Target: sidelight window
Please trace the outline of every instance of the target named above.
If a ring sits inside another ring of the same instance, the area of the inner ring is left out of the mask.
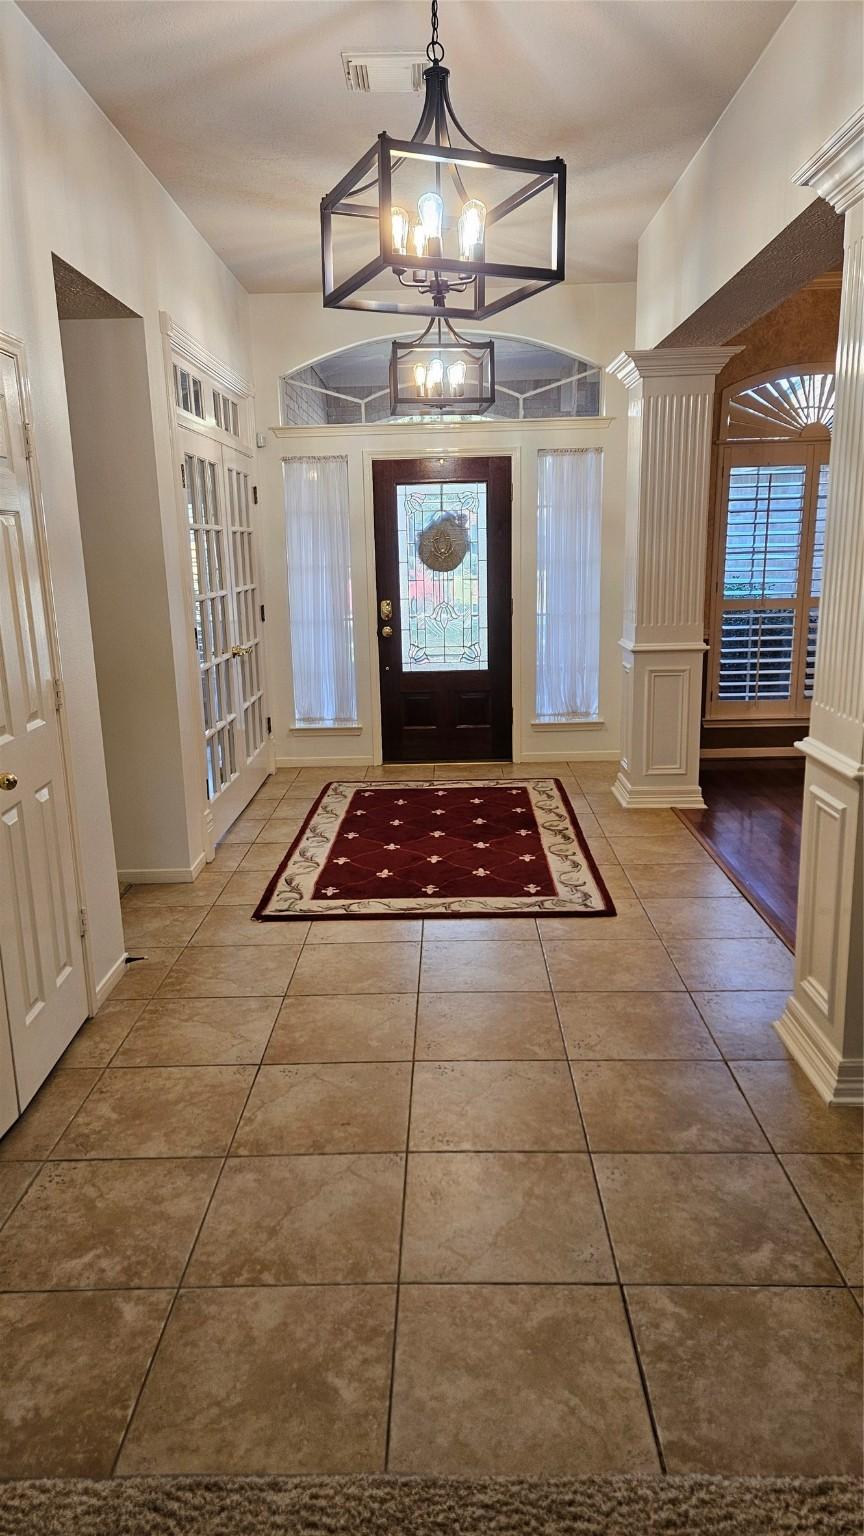
[[[536,712],[538,721],[562,721],[597,718],[599,710],[600,562],[602,487],[602,450],[595,449],[548,451],[538,453],[536,684]]]
[[[350,558],[350,540],[347,457],[337,456],[318,458],[289,458],[284,461],[284,480],[292,673],[296,724],[311,726],[334,726],[356,723],[357,713]]]

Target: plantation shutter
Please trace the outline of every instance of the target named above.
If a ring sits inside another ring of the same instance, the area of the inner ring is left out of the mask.
[[[805,713],[812,694],[829,469],[820,446],[791,443],[783,448],[764,445],[725,450],[723,520],[717,587],[714,670],[710,704],[712,715],[730,718],[754,716],[795,717]]]

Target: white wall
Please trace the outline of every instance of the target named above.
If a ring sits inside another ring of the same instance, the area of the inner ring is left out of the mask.
[[[269,440],[258,460],[271,691],[270,704],[277,761],[370,762],[377,753],[378,689],[370,472],[371,457],[443,453],[514,454],[514,659],[515,755],[521,760],[591,756],[614,758],[618,752],[621,672],[618,645],[621,633],[627,396],[619,380],[604,378],[606,425],[502,422],[426,427],[313,428],[276,437],[271,430],[279,424],[279,376],[331,352],[377,335],[415,334],[420,325],[413,318],[324,311],[318,294],[251,295],[250,310],[258,428]],[[597,446],[604,450],[600,726],[576,726],[553,730],[533,728],[536,561],[536,454],[543,446]],[[293,731],[281,460],[287,454],[337,454],[348,455],[354,610],[360,732],[316,734]],[[634,293],[632,285],[563,285],[498,318],[494,333],[530,337],[574,352],[604,367],[620,350],[633,345]]]
[[[247,298],[244,291],[16,6],[3,0],[0,16],[0,329],[25,340],[32,388],[35,440],[43,491],[65,687],[77,821],[83,852],[84,897],[89,915],[92,981],[98,986],[114,966],[123,948],[116,883],[105,876],[115,868],[62,359],[51,259],[53,251],[143,317],[171,624],[174,680],[182,736],[187,822],[200,840],[199,702],[188,658],[188,614],[180,564],[186,557],[180,537],[173,482],[159,315],[160,308],[241,373],[249,374]]]
[[[166,879],[189,863],[182,757],[149,384],[143,321],[135,319],[77,319],[60,321],[80,521],[115,852],[120,880]]]
[[[863,9],[855,0],[798,0],[715,126],[642,235],[639,244],[637,304],[637,346],[654,347],[725,284],[814,200],[814,190],[793,184],[792,175],[861,104],[864,63]]]

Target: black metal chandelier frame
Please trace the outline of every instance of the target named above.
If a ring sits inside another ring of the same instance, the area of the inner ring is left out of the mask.
[[[453,319],[484,320],[565,279],[566,163],[560,158],[545,160],[492,153],[473,140],[458,120],[449,95],[449,70],[440,63],[445,52],[437,37],[437,0],[432,1],[432,39],[426,50],[431,65],[424,71],[426,94],[423,112],[410,140],[395,139],[385,132],[321,201],[323,306],[327,307],[424,316],[441,314],[445,308]],[[472,169],[498,169],[525,175],[524,184],[485,212],[485,228],[492,227],[534,198],[550,190],[552,199],[550,257],[548,266],[486,261],[485,243],[476,259],[446,257],[441,250],[421,255],[394,248],[392,186],[394,172],[405,160],[425,160],[434,174],[436,191],[440,193],[443,172],[448,172],[464,206],[470,199],[465,183]],[[377,255],[340,283],[334,277],[333,221],[340,216],[378,220],[379,248]],[[406,295],[369,296],[361,291],[389,270]],[[518,285],[502,294],[487,295],[487,279],[501,279]],[[377,187],[377,201],[362,201],[363,195]],[[454,145],[453,131],[466,142]]]
[[[389,375],[391,415],[478,415],[487,412],[495,402],[495,342],[459,335],[446,316],[432,316],[424,332],[414,340],[392,342]],[[414,380],[406,391],[400,379],[400,365],[409,364],[417,356],[428,375],[428,366],[423,360],[440,358],[442,354],[462,357],[466,363],[466,382],[461,394],[448,386],[446,365],[442,365],[440,386],[420,387]],[[467,378],[467,368],[472,369],[472,378]]]

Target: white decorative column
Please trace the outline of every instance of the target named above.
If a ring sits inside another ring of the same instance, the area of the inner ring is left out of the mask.
[[[835,421],[832,435],[822,591],[813,696],[808,737],[798,744],[806,756],[794,991],[777,1026],[780,1037],[825,1099],[834,1104],[864,1103],[863,1029],[864,1025],[864,200],[864,109],[860,110],[795,176],[795,182],[813,187],[845,217],[845,246],[836,372]]]
[[[622,755],[613,793],[624,807],[700,807],[704,804],[699,785],[699,754],[704,633],[704,602],[710,458],[715,377],[740,348],[660,348],[622,353],[608,368],[629,390],[629,416],[625,598],[622,652],[625,685],[622,707]]]

